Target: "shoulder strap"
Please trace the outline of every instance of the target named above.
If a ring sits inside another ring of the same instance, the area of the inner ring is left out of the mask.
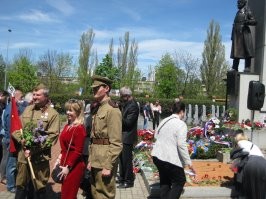
[[[250,150],[252,150],[254,144],[252,143]]]
[[[169,118],[166,122],[164,122],[161,126],[157,131],[159,135],[159,132],[164,125],[169,121],[172,119],[176,118],[174,117]]]
[[[67,152],[62,166],[65,166],[65,164],[69,151],[71,145],[73,140],[73,136],[76,131],[77,127],[76,127],[73,132],[71,138],[70,142],[68,146]]]

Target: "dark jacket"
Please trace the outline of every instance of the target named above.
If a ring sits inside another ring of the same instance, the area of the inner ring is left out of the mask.
[[[137,139],[137,127],[139,112],[139,107],[137,103],[133,100],[129,100],[123,105],[121,109],[122,115],[122,142],[125,144],[132,144],[136,143]]]
[[[238,183],[242,183],[243,181],[243,174],[244,168],[248,160],[249,156],[248,157],[249,153],[247,152],[243,152],[243,149],[241,148],[236,148],[232,150],[230,154],[230,158],[233,160],[237,158],[239,158],[239,163],[237,165],[238,171],[235,177],[236,182]],[[240,188],[241,190],[241,187],[237,187]],[[240,186],[239,184],[238,186]]]

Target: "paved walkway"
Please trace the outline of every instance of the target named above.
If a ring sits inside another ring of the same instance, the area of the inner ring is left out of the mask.
[[[116,199],[147,199],[148,195],[148,192],[144,184],[144,182],[141,175],[138,173],[135,180],[135,184],[133,188],[123,189],[117,189]],[[60,198],[60,193],[61,185],[59,184],[55,184],[50,178],[48,185],[47,189],[48,189],[47,199],[55,199]],[[9,193],[11,192],[6,191],[6,187],[2,184],[0,184],[0,199],[14,199],[15,194]],[[53,164],[59,152],[59,144],[57,144],[53,149],[51,165]],[[84,197],[81,195],[81,191],[79,191],[78,198],[78,199],[82,199]]]

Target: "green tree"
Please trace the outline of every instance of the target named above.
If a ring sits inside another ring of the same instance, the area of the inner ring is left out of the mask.
[[[2,89],[6,89],[4,88],[4,84],[5,82],[4,83],[5,79],[5,63],[2,55],[0,55],[0,88]]]
[[[92,68],[90,64],[90,59],[92,52],[92,48],[95,35],[92,28],[86,32],[82,34],[80,41],[80,50],[79,61],[78,76],[80,84],[80,86],[84,89],[84,93],[88,93],[89,91],[88,87],[91,83],[91,79],[90,77]]]
[[[117,57],[118,62],[118,66],[120,74],[119,77],[122,85],[125,85],[126,81],[127,66],[128,60],[128,54],[130,42],[129,36],[129,32],[126,32],[124,36],[124,38],[120,38],[120,47],[118,49],[118,54],[117,52],[118,59]]]
[[[207,38],[204,43],[204,50],[202,54],[202,63],[200,67],[201,78],[203,83],[206,87],[206,91],[208,96],[210,97],[214,95],[220,95],[224,96],[225,95],[224,91],[225,83],[224,85],[223,79],[226,75],[226,71],[228,70],[228,65],[226,61],[225,60],[225,48],[223,44],[222,43],[222,39],[220,33],[220,25],[212,20],[210,23],[209,28],[207,31]]]
[[[60,93],[62,91],[62,87],[64,86],[62,82],[62,78],[67,77],[69,76],[71,67],[72,65],[72,56],[68,53],[57,53],[57,51],[51,51],[49,50],[41,56],[39,60],[37,65],[38,67],[38,73],[40,74],[41,80],[41,81],[47,85],[50,90],[50,92],[56,93]]]
[[[9,82],[16,88],[20,88],[23,92],[27,92],[31,91],[38,82],[38,79],[36,73],[37,72],[36,68],[27,57],[23,56],[21,56],[16,59],[8,72],[8,82]]]
[[[134,38],[130,43],[130,36],[129,32],[125,32],[124,38],[120,38],[120,47],[118,48],[117,59],[119,71],[120,86],[129,86],[133,91],[134,83],[134,82],[137,77],[133,76],[136,75],[135,71],[137,70],[137,63],[138,49],[138,45]]]
[[[136,84],[136,80],[137,82],[140,78],[139,70],[138,72],[137,69],[137,57],[138,45],[134,39],[133,39],[131,43],[129,55],[128,65],[127,74],[126,78],[125,85],[128,85],[133,91],[135,86]]]
[[[199,60],[193,57],[189,52],[184,51],[180,51],[175,53],[175,62],[180,72],[179,77],[179,79],[181,79],[179,87],[180,91],[179,94],[180,94],[187,97],[192,97],[191,94],[191,90],[195,90],[197,91],[201,86],[198,81],[199,79],[198,75],[199,67]],[[196,93],[192,96],[194,97],[197,95],[194,95],[200,93],[198,92],[194,92]]]
[[[177,92],[178,74],[178,70],[175,64],[173,59],[168,52],[165,55],[164,54],[155,69],[155,83],[156,81],[155,88],[155,97],[168,98],[172,98],[176,97],[178,93]]]
[[[114,56],[114,50],[113,37],[110,41],[109,48],[108,56],[109,54],[109,56],[112,60],[113,65],[115,65],[115,63],[114,59],[115,61]]]
[[[117,89],[119,88],[119,80],[118,76],[119,72],[118,68],[113,66],[112,59],[109,55],[110,54],[106,54],[106,55],[103,59],[101,63],[95,68],[95,74],[98,75],[105,77],[107,77],[112,80],[114,81],[112,85],[112,88]]]

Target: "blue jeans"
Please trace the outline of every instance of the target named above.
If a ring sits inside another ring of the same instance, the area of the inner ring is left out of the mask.
[[[7,179],[6,178],[6,166],[8,157],[9,145],[9,144],[5,138],[3,138],[2,141],[2,158],[0,166],[0,172],[1,180]]]
[[[13,154],[9,152],[8,155],[7,163],[6,168],[7,187],[7,190],[10,190],[16,187],[16,174],[17,170],[16,172],[17,157]]]
[[[148,118],[147,117],[145,118],[144,119],[143,129],[147,129],[148,127]]]

